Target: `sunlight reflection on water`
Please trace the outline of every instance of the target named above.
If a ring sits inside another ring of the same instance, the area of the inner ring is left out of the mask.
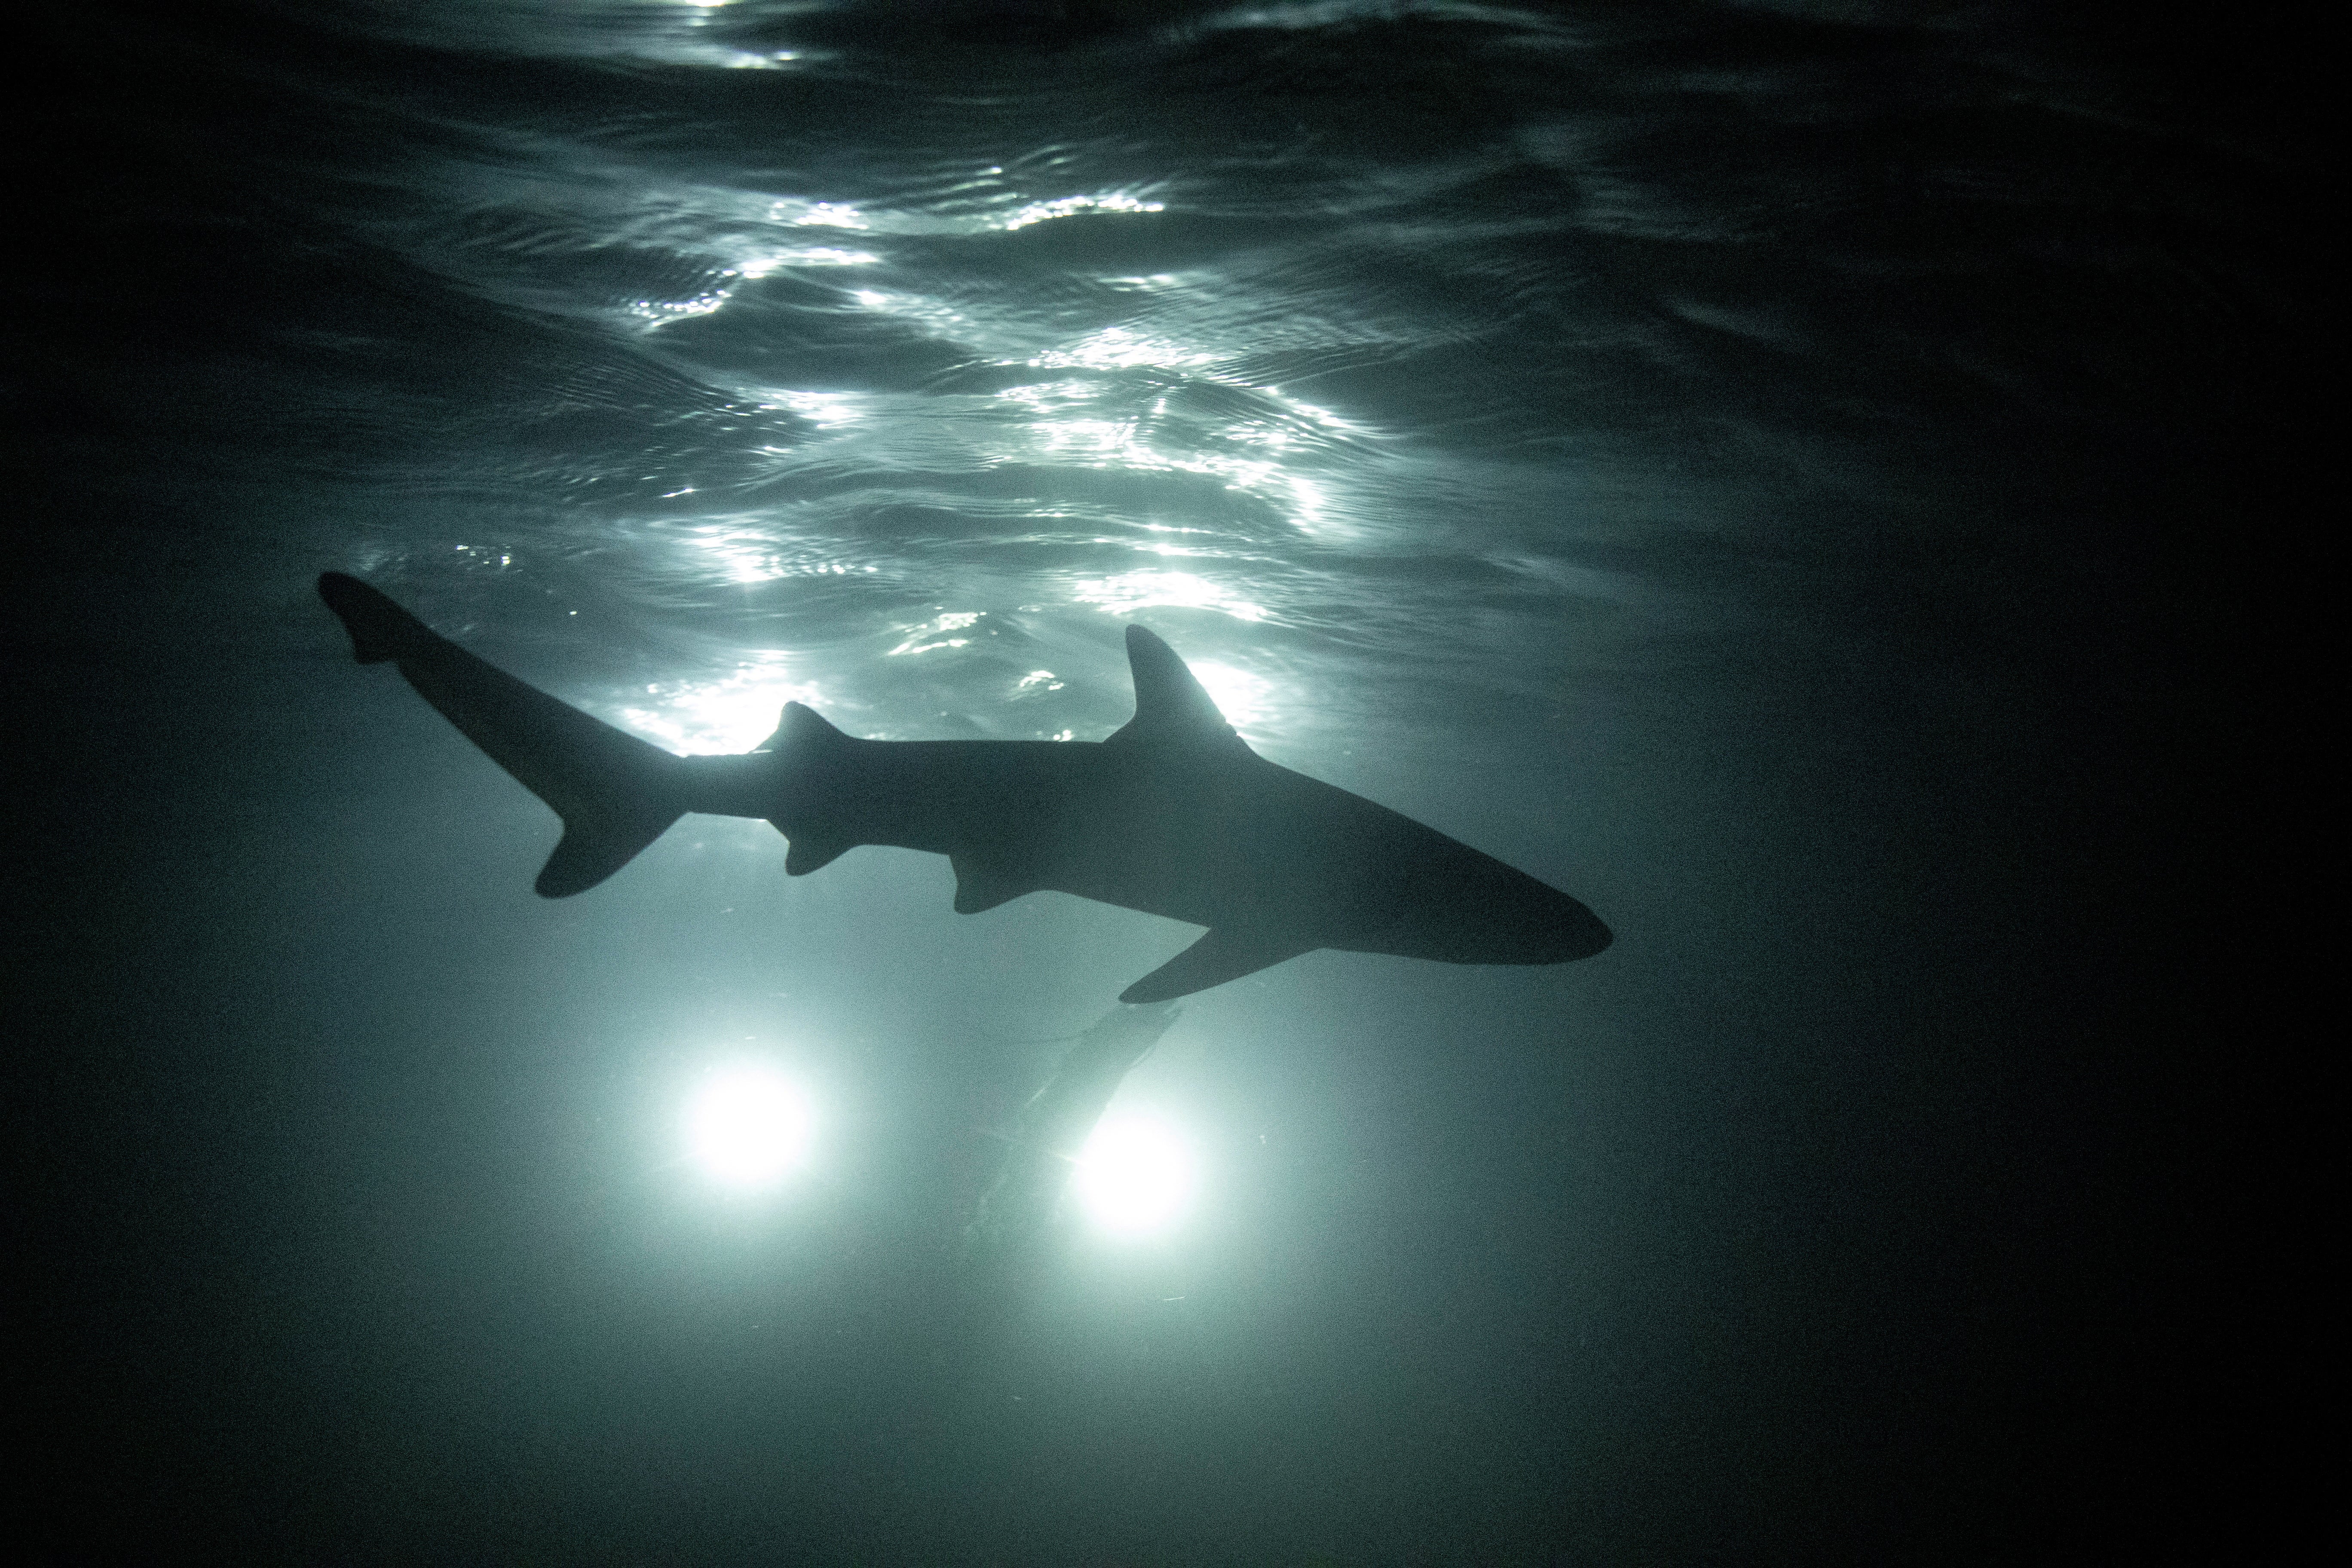
[[[1073,595],[1076,603],[1095,605],[1111,613],[1123,614],[1155,605],[1213,609],[1243,621],[1259,621],[1266,616],[1265,608],[1196,573],[1142,569],[1107,578],[1079,582]]]
[[[823,690],[876,733],[1102,734],[1129,706],[1125,668],[1101,618],[1174,614],[1168,630],[1239,726],[1279,736],[1368,649],[1398,668],[1538,691],[1635,622],[1673,634],[1671,585],[1585,548],[1721,507],[1694,481],[1625,460],[1593,431],[1611,419],[1647,432],[1636,359],[1711,374],[1725,320],[1766,323],[1742,342],[1803,342],[1767,304],[1719,308],[1685,278],[1667,315],[1622,277],[1614,295],[1586,281],[1608,258],[1570,246],[1588,210],[1567,187],[1528,187],[1525,167],[1583,176],[1571,137],[1382,145],[1335,133],[1299,141],[1303,103],[1202,135],[1195,87],[1095,72],[1092,57],[982,59],[882,28],[865,55],[845,11],[629,4],[532,11],[529,25],[464,7],[418,9],[454,43],[601,61],[623,53],[681,68],[575,103],[482,106],[478,121],[439,122],[396,173],[405,199],[352,210],[367,241],[495,306],[513,324],[430,482],[502,520],[533,505],[544,521],[480,531],[528,546],[514,572],[559,599],[600,598],[631,674],[630,722],[667,745],[727,751],[763,738],[782,700]],[[1104,45],[1218,77],[1218,47],[1168,32]],[[1559,118],[1582,112],[1533,65],[1513,89]],[[1532,612],[1556,617],[1564,593],[1579,612],[1531,649],[1511,642]],[[789,74],[721,78],[741,57],[793,63]],[[1735,413],[1707,440],[1735,449],[1755,431]],[[1549,48],[1530,18],[1481,24]],[[1034,669],[1057,670],[1052,696],[1017,683]],[[1219,646],[1205,612],[1247,637]]]
[[[784,703],[796,700],[815,708],[821,703],[820,689],[814,681],[794,681],[786,674],[791,655],[772,650],[761,653],[732,673],[715,679],[651,683],[645,688],[645,701],[618,708],[615,715],[626,726],[673,751],[691,754],[731,753],[751,751],[777,729]]]

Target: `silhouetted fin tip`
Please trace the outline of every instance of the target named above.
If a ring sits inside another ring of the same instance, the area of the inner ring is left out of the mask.
[[[316,589],[323,602],[339,616],[352,639],[355,659],[361,664],[372,664],[397,659],[435,636],[423,623],[380,591],[353,576],[329,571],[319,577]]]
[[[587,890],[613,875],[661,836],[677,818],[675,815],[656,821],[645,820],[586,828],[567,820],[565,833],[534,883],[534,889],[541,898],[562,899]]]
[[[814,710],[796,700],[785,704],[777,731],[762,747],[821,745],[852,739]]]
[[[829,838],[809,834],[794,834],[792,829],[779,825],[789,839],[785,869],[789,876],[805,875],[819,869],[856,846],[854,842]]]

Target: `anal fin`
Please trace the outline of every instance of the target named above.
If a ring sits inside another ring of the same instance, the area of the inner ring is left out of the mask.
[[[1320,942],[1291,933],[1263,932],[1238,928],[1216,928],[1210,930],[1190,947],[1122,992],[1118,1001],[1132,1004],[1161,1002],[1190,994],[1271,966],[1320,947]]]
[[[777,826],[788,836],[789,843],[785,869],[789,876],[801,876],[818,870],[856,846],[853,842],[828,838],[808,834],[793,834],[780,822]]]

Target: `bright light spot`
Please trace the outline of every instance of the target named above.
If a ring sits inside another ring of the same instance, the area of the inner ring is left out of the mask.
[[[798,225],[807,226],[829,226],[856,230],[868,229],[872,225],[853,205],[818,202],[807,205],[789,220]],[[783,210],[789,204],[778,203],[777,207]],[[777,216],[784,216],[780,209]]]
[[[1370,427],[1347,419],[1327,409],[1276,393],[1269,394],[1280,405],[1295,415],[1334,431],[1359,437],[1370,437],[1372,433]]]
[[[1120,326],[1100,331],[1066,349],[1051,350],[1028,362],[1034,366],[1052,368],[1121,369],[1146,366],[1168,369],[1182,369],[1210,364],[1219,356],[1212,353],[1185,347],[1169,340],[1147,336]]]
[[[860,307],[890,314],[928,328],[937,335],[951,336],[968,324],[963,313],[943,303],[919,296],[872,289],[856,289],[850,296]]]
[[[1007,451],[1001,456],[1013,460],[1038,454],[1139,472],[1182,471],[1214,476],[1234,489],[1255,495],[1289,512],[1294,524],[1313,531],[1322,524],[1327,498],[1320,486],[1265,458],[1247,458],[1211,450],[1159,451],[1147,442],[1135,421],[1066,417],[1058,412],[1095,395],[1080,384],[1053,384],[1008,389],[997,395],[1029,406],[1038,416],[1028,424],[1034,444],[1034,451]],[[1027,362],[1033,365],[1085,363],[1108,369],[1136,363],[1177,368],[1203,362],[1209,355],[1189,360],[1181,350],[1156,344],[1098,342],[1077,350],[1055,352]],[[1283,450],[1298,439],[1291,433],[1267,434],[1252,426],[1235,425],[1221,433],[1228,441]],[[857,298],[875,308],[901,308],[883,295],[861,293]]]
[[[793,548],[793,542],[780,537],[769,522],[708,521],[692,525],[688,542],[722,567],[729,581],[740,584],[760,584],[788,576],[845,575],[874,573],[877,568],[809,558],[805,551]],[[785,401],[762,405],[768,407],[790,407],[820,424],[849,422],[862,416],[854,407],[818,401],[803,404],[801,398],[821,399],[831,395],[786,395]]]
[[[1164,469],[1181,465],[1158,456],[1139,442],[1132,424],[1114,420],[1060,419],[1040,422],[1036,426],[1043,449],[1047,453],[1110,458],[1113,464],[1138,470]]]
[[[880,258],[872,252],[831,247],[810,247],[777,252],[743,262],[731,271],[745,279],[761,279],[783,267],[802,267],[869,265],[878,263]]]
[[[1002,399],[1024,405],[1041,416],[1097,400],[1101,394],[1098,387],[1082,381],[1066,381],[1058,383],[1028,384],[1003,389],[996,395]]]
[[[777,394],[773,405],[787,408],[824,429],[858,421],[866,416],[858,405],[858,394],[785,391]]]
[[[1312,530],[1322,521],[1326,501],[1325,493],[1320,486],[1303,478],[1293,476],[1287,479],[1294,504],[1294,519],[1300,526]]]
[[[618,716],[629,728],[673,750],[688,754],[730,754],[747,752],[774,732],[784,703],[793,700],[815,706],[820,699],[814,683],[791,681],[787,676],[786,653],[761,649],[731,674],[715,680],[654,683],[645,689],[647,704],[620,709]]]
[[[1197,1184],[1194,1163],[1183,1142],[1160,1121],[1136,1115],[1114,1112],[1097,1124],[1077,1158],[1071,1187],[1087,1215],[1100,1228],[1114,1235],[1138,1237],[1166,1229],[1188,1208]]]
[[[920,626],[908,628],[907,637],[886,657],[918,655],[943,647],[965,647],[971,639],[946,635],[969,629],[982,617],[982,612],[950,612]]]
[[[1272,706],[1272,684],[1253,672],[1210,661],[1188,661],[1188,667],[1229,724],[1246,737],[1255,726],[1266,717]]]
[[[681,300],[642,299],[629,303],[625,313],[646,323],[649,331],[677,321],[713,314],[727,305],[742,281],[759,279],[782,268],[871,265],[881,258],[871,252],[831,247],[815,247],[774,252],[727,268],[719,275],[722,280],[698,295]]]
[[[649,331],[676,321],[715,313],[726,304],[732,292],[731,287],[721,287],[689,299],[675,300],[638,300],[626,307],[626,313],[647,323]]]
[[[1120,192],[1098,195],[1076,195],[1027,204],[1010,215],[1000,226],[1008,232],[1043,222],[1088,212],[1159,212],[1164,210],[1164,204],[1142,199]]]
[[[1097,605],[1110,614],[1127,614],[1144,607],[1165,606],[1213,609],[1251,623],[1265,618],[1265,607],[1243,598],[1210,580],[1190,573],[1140,569],[1111,577],[1080,582],[1074,595],[1078,603]]]
[[[700,1086],[688,1108],[686,1131],[690,1155],[714,1181],[740,1191],[772,1186],[805,1160],[813,1138],[814,1117],[806,1097],[796,1085],[767,1067],[747,1064],[714,1071]]]

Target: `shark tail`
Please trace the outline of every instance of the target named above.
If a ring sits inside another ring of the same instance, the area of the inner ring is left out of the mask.
[[[394,662],[413,687],[480,749],[562,816],[564,835],[534,883],[537,893],[552,900],[582,892],[612,876],[688,810],[691,797],[686,760],[624,732],[520,680],[439,636],[383,593],[351,576],[329,572],[319,578],[318,592],[352,636],[355,657],[361,664]]]

